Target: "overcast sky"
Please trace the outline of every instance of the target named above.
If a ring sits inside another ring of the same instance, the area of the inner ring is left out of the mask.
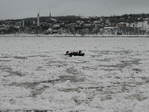
[[[44,16],[48,16],[50,11],[53,13],[51,14],[55,16],[68,15],[73,15],[92,16],[101,16],[118,15],[128,13],[126,14],[133,13],[149,13],[149,0],[0,0],[0,19],[17,18],[32,17],[37,15],[37,12],[40,12],[40,15]]]

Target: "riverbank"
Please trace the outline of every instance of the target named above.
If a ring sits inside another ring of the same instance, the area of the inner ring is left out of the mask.
[[[102,38],[106,38],[109,37],[107,38],[121,37],[125,37],[136,38],[141,37],[148,38],[149,36],[149,35],[80,35],[76,34],[78,35],[64,34],[54,34],[50,35],[40,34],[3,34],[5,35],[0,35],[0,37],[97,37],[98,39],[98,37]]]

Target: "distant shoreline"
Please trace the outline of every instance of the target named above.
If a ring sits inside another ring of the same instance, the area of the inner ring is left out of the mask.
[[[98,38],[126,38],[124,37],[129,38],[127,37],[132,38],[144,38],[142,37],[147,38],[149,38],[149,35],[76,35],[62,34],[61,35],[59,34],[50,35],[38,34],[3,34],[5,35],[0,35],[0,37],[78,37],[82,38],[80,37],[84,38],[82,37],[95,38],[93,37]]]

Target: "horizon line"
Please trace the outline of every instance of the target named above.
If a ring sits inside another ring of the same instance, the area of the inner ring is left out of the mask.
[[[70,16],[83,17],[87,18],[88,17],[114,17],[118,16],[131,15],[138,15],[145,14],[145,15],[149,14],[149,13],[125,13],[123,14],[114,14],[103,16],[105,15],[99,16],[95,15],[93,16],[89,15],[91,16],[86,16],[75,14],[71,14],[73,15],[70,14],[64,15],[60,15],[50,16],[53,17],[65,17]],[[8,20],[12,20],[25,19],[31,18],[35,18],[38,16],[30,16],[28,17],[21,17],[23,18],[19,17],[17,19],[17,17],[15,18],[11,17],[13,18],[0,19],[0,21]],[[39,17],[48,17],[48,15],[46,16],[47,15],[43,15]],[[37,14],[39,13],[40,14],[38,11]]]

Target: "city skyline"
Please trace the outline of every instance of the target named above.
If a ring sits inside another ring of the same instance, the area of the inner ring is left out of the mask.
[[[41,16],[48,16],[50,11],[51,11],[53,16],[60,16],[71,15],[90,16],[103,16],[120,15],[124,14],[141,13],[149,13],[148,11],[149,9],[148,4],[149,6],[149,1],[147,0],[123,0],[79,0],[35,0],[12,0],[14,1],[6,0],[0,0],[0,19],[9,19],[14,18],[14,19],[18,18],[31,17],[35,17],[37,14],[39,12]]]

